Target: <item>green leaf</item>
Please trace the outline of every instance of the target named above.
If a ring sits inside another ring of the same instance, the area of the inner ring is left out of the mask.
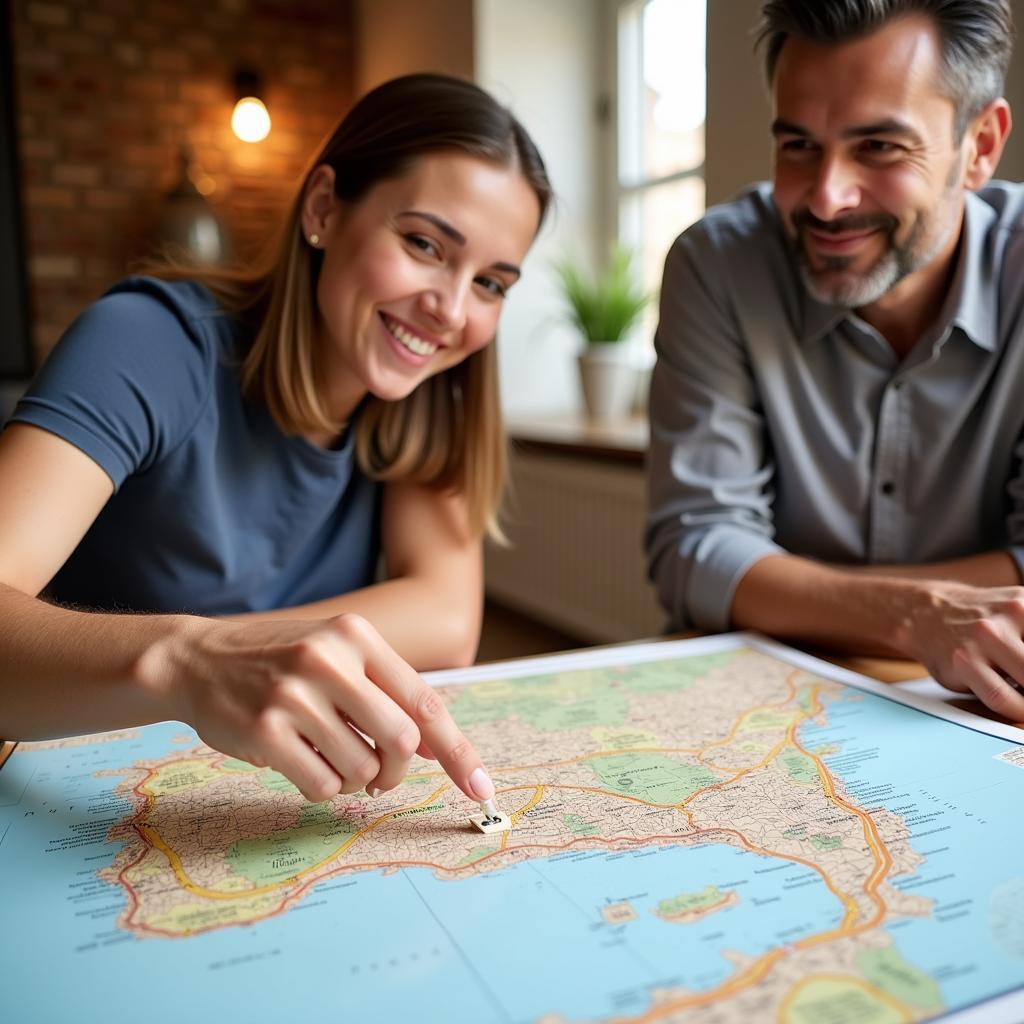
[[[620,245],[613,245],[604,270],[592,275],[588,274],[576,258],[567,255],[553,265],[560,280],[567,305],[569,317],[589,344],[621,341],[637,321],[652,298],[642,287],[634,268],[632,251]]]

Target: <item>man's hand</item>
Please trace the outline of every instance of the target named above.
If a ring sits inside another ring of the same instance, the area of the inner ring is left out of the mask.
[[[732,605],[732,621],[735,628],[760,630],[766,634],[850,653],[912,658],[922,663],[940,683],[955,691],[973,693],[995,712],[1015,721],[1024,721],[1024,697],[1016,688],[1024,685],[1024,587],[1001,585],[1001,580],[1018,576],[1015,564],[1005,553],[992,553],[930,566],[856,567],[832,566],[788,554],[768,556],[756,562],[738,582]],[[981,576],[998,582],[980,587],[963,579]]]
[[[1024,695],[1017,689],[1024,686],[1024,587],[979,588],[956,583],[933,582],[919,590],[920,600],[914,603],[901,630],[908,655],[925,665],[931,675],[943,685],[954,691],[974,694],[990,709],[1011,720],[1024,722]]]
[[[348,614],[317,622],[207,623],[183,641],[178,637],[147,652],[139,671],[148,684],[163,691],[178,717],[194,726],[207,744],[258,766],[271,766],[290,780],[313,803],[366,788],[371,796],[401,784],[413,753],[436,758],[458,787],[474,801],[492,797],[493,787],[475,750],[455,724],[440,697],[385,642],[363,617]]]

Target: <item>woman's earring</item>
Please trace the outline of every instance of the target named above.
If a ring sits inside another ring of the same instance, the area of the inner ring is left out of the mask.
[[[319,245],[320,239],[318,234],[314,233],[309,236],[309,242],[311,246],[316,247]]]

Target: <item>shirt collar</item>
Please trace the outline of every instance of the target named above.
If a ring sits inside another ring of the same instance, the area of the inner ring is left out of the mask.
[[[996,218],[995,210],[971,191],[966,197],[964,224],[959,256],[959,262],[944,311],[944,321],[959,327],[979,347],[988,351],[995,351],[998,341],[998,327],[997,274],[989,244],[992,225]]]
[[[956,271],[939,320],[944,325],[960,327],[970,340],[980,348],[993,352],[997,345],[997,302],[994,292],[996,281],[993,263],[986,246],[995,211],[972,191],[966,194],[964,217]],[[846,308],[818,302],[803,285],[795,253],[791,258],[803,300],[801,342],[807,345],[817,342],[843,321],[852,318],[853,312]],[[940,334],[947,333],[942,326]]]

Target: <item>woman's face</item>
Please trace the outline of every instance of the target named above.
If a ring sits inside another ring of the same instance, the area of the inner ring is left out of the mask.
[[[539,225],[539,200],[519,171],[464,154],[444,152],[421,157],[403,177],[379,182],[353,205],[334,196],[334,173],[323,165],[310,178],[303,210],[305,235],[318,234],[324,258],[317,285],[318,327],[318,365],[331,415],[346,420],[367,392],[389,402],[407,396],[421,381],[458,363],[492,341],[505,295],[519,277],[519,268]]]

